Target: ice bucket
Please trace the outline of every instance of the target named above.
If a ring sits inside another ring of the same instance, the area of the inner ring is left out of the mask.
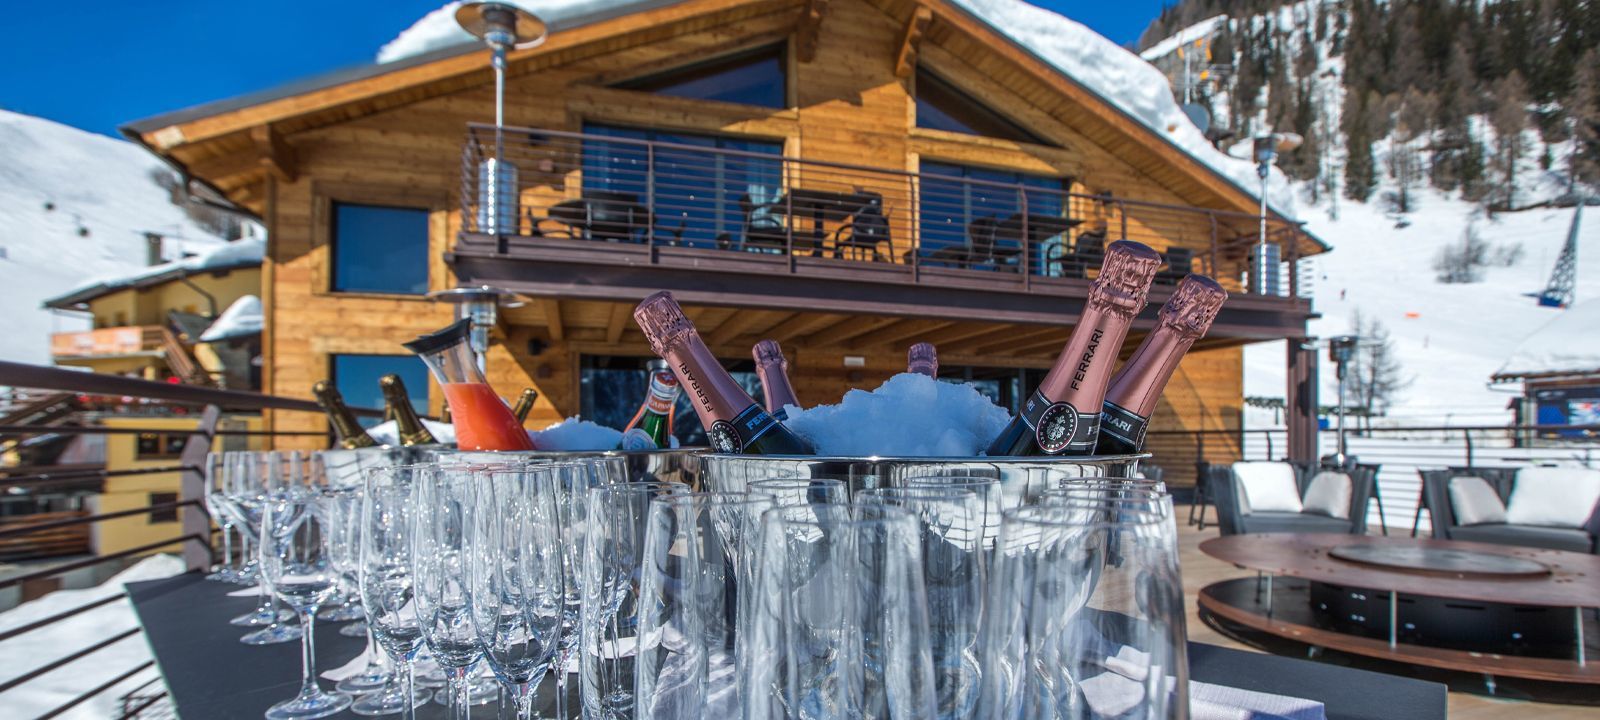
[[[697,483],[700,473],[699,457],[707,448],[685,448],[625,451],[621,450],[565,451],[521,451],[499,452],[463,451],[451,449],[428,449],[419,451],[416,462],[443,462],[492,463],[510,460],[555,462],[590,457],[621,457],[627,460],[630,481],[661,480],[679,482],[698,487]]]
[[[1139,462],[1150,454],[1059,457],[884,457],[767,456],[711,454],[699,456],[701,482],[705,489],[720,491],[740,491],[752,479],[789,476],[837,479],[846,482],[852,494],[872,487],[904,485],[908,478],[932,475],[973,475],[997,480],[1006,496],[1015,502],[1030,502],[1052,485],[1052,480],[1064,477],[1137,477]]]

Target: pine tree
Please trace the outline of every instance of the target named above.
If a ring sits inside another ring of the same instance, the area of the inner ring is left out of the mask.
[[[1574,149],[1569,161],[1569,176],[1574,180],[1600,184],[1600,51],[1591,47],[1576,65],[1572,88],[1567,97],[1565,104],[1572,127]]]
[[[1345,196],[1353,200],[1364,202],[1370,197],[1377,183],[1372,147],[1377,131],[1371,125],[1371,108],[1375,105],[1381,106],[1381,100],[1374,91],[1366,95],[1347,90],[1343,111],[1344,127],[1346,134],[1347,157],[1344,170],[1345,182]]]
[[[1520,72],[1514,70],[1494,85],[1495,107],[1489,118],[1496,135],[1493,165],[1496,176],[1503,184],[1496,200],[1506,209],[1515,207],[1516,191],[1516,168],[1525,151],[1523,135],[1527,122],[1528,88]]]
[[[1396,17],[1394,54],[1389,75],[1392,92],[1402,92],[1407,88],[1425,88],[1431,85],[1425,78],[1426,70],[1421,37],[1417,23],[1417,12],[1413,6],[1406,6]]]

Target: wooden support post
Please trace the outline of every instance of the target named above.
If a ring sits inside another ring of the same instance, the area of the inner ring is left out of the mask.
[[[294,151],[270,125],[262,125],[251,128],[250,136],[257,152],[259,165],[283,182],[293,182],[296,177],[296,165]]]
[[[206,463],[211,450],[217,424],[220,417],[220,409],[215,405],[207,405],[194,432],[187,439],[180,457],[180,463],[184,468],[180,477],[180,501],[196,501],[199,505],[186,505],[181,510],[181,525],[184,535],[202,539],[183,542],[182,553],[186,571],[208,571],[213,561],[213,549],[210,543],[212,520],[203,503],[207,492]]]
[[[829,0],[807,0],[796,29],[796,56],[800,63],[809,63],[815,59],[820,33],[820,28],[828,8]]]
[[[1309,339],[1290,337],[1287,342],[1287,378],[1285,412],[1288,440],[1287,456],[1289,460],[1309,462],[1318,459],[1318,356],[1316,348]]]
[[[921,40],[934,15],[929,7],[919,5],[912,14],[903,31],[896,58],[895,76],[901,78],[910,77],[916,68],[918,51]]]

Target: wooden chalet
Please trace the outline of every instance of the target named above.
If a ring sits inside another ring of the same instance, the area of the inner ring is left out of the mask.
[[[674,290],[712,347],[734,370],[747,369],[753,342],[775,337],[791,356],[791,375],[803,403],[836,402],[848,388],[873,386],[904,368],[906,346],[921,340],[939,345],[943,377],[968,379],[1011,406],[1038,381],[1073,327],[1106,243],[1128,237],[1167,253],[1168,266],[1123,351],[1132,352],[1177,280],[1190,271],[1212,274],[1235,291],[1219,320],[1169,385],[1154,430],[1236,430],[1242,399],[1241,345],[1304,335],[1311,305],[1294,293],[1295,262],[1327,249],[1292,221],[1270,217],[1267,241],[1280,249],[1288,280],[1280,293],[1251,294],[1242,285],[1259,234],[1255,195],[1199,161],[967,9],[947,0],[645,0],[586,17],[556,19],[546,43],[509,55],[505,130],[492,127],[494,95],[488,50],[468,44],[133,123],[123,131],[265,221],[271,239],[263,273],[265,392],[299,397],[350,358],[400,355],[400,341],[447,324],[453,311],[422,294],[459,286],[493,285],[514,290],[530,300],[503,313],[488,360],[490,379],[504,396],[531,385],[542,393],[530,425],[578,414],[631,413],[639,400],[602,397],[596,379],[613,370],[637,373],[650,353],[630,314],[638,300],[657,289]],[[317,418],[289,412],[267,420],[277,430],[311,429]],[[1237,441],[1224,435],[1205,442],[1211,461],[1231,459]],[[1193,455],[1162,462],[1179,483],[1191,476]]]

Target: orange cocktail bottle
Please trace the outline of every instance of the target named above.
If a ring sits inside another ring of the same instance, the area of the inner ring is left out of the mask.
[[[451,408],[458,447],[463,450],[490,450],[507,451],[536,449],[528,434],[503,400],[497,396],[484,378],[468,341],[471,327],[471,320],[464,318],[448,327],[403,344],[421,358],[441,385]]]

